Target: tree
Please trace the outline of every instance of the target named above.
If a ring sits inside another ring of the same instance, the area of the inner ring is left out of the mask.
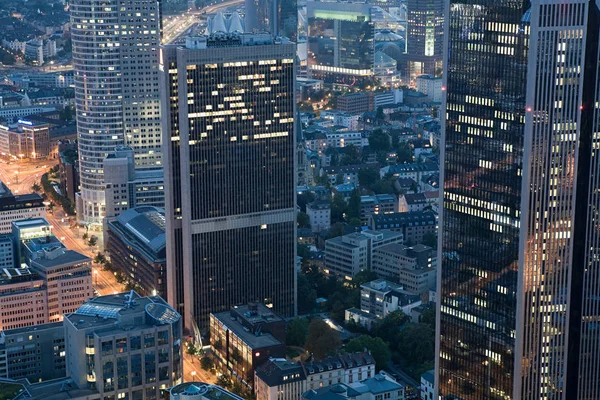
[[[356,188],[355,190],[353,190],[349,199],[348,206],[347,218],[349,219],[356,218],[360,219],[361,201],[361,197],[359,192]]]
[[[377,151],[390,151],[390,138],[388,134],[383,132],[381,129],[375,129],[369,137],[369,146],[372,150]]]
[[[190,355],[191,356],[195,356],[197,352],[197,349],[193,341],[188,341],[186,344],[186,354]],[[193,361],[193,358],[192,359]]]
[[[362,223],[360,219],[358,218],[351,218],[348,223],[348,225],[352,227],[359,228],[362,226]]]
[[[296,318],[287,324],[286,331],[286,344],[293,346],[302,346],[305,344],[308,333],[309,321],[305,318]]]
[[[314,309],[317,296],[315,288],[311,285],[306,276],[302,274],[298,274],[297,285],[298,309],[298,313],[303,314],[312,313]]]
[[[336,184],[343,184],[344,182],[344,175],[341,173],[340,173],[336,175]]]
[[[342,158],[340,162],[341,165],[353,165],[361,163],[361,153],[360,149],[356,146],[349,144],[342,148],[343,153]]]
[[[412,149],[407,142],[401,142],[396,149],[397,164],[398,163],[409,163],[413,162],[413,159],[414,153]]]
[[[32,185],[31,190],[36,193],[40,192],[42,188],[41,187],[38,182],[36,182]]]
[[[315,318],[310,323],[308,329],[308,333],[305,346],[313,355],[317,360],[322,359],[331,354],[335,353],[341,344],[339,333],[335,330],[329,327],[326,322],[319,318]]]
[[[436,320],[436,311],[434,307],[429,307],[431,308],[427,308],[421,313],[420,323],[427,325],[433,330],[435,330]]]
[[[106,271],[113,271],[113,267],[112,263],[111,263],[107,261],[106,261],[103,266],[103,270]]]
[[[94,258],[94,262],[98,264],[103,264],[106,262],[106,258],[102,253],[98,252],[96,256]]]
[[[432,249],[437,249],[437,242],[438,242],[436,234],[432,232],[428,232],[423,235],[422,244],[434,248]]]
[[[411,318],[402,311],[402,310],[398,310],[390,313],[371,328],[372,335],[382,338],[385,342],[390,343],[394,343],[399,331]]]
[[[84,241],[88,239],[89,237],[87,232],[83,234],[82,237],[82,238]]]
[[[402,364],[411,366],[420,365],[434,359],[435,349],[435,332],[428,324],[409,324],[400,330],[397,341],[395,343],[396,350]]]
[[[332,224],[329,230],[328,235],[328,239],[334,238],[340,236],[344,235],[344,226],[341,222],[337,222],[333,224]]]
[[[380,176],[378,171],[374,169],[370,168],[364,168],[358,171],[358,176],[359,186],[364,187],[371,188],[373,184],[374,184],[380,180]]]
[[[302,212],[298,212],[297,217],[297,222],[299,227],[302,228],[310,228],[310,219],[308,215],[306,213]]]
[[[95,236],[91,236],[89,239],[88,244],[90,247],[94,247],[97,243],[98,238]]]
[[[308,245],[307,244],[299,243],[297,245],[297,254],[298,256],[303,258],[304,259],[308,259],[310,256],[310,249]]]
[[[121,284],[124,283],[125,279],[123,275],[120,271],[117,271],[115,274],[115,278],[117,282]]]
[[[362,270],[357,273],[352,280],[353,284],[356,286],[354,287],[360,287],[361,285],[374,280],[377,279],[377,275],[374,271],[370,270]]]
[[[376,111],[376,114],[375,119],[381,122],[385,120],[385,114],[383,110],[383,106],[379,106]]]
[[[240,382],[236,380],[233,384],[231,390],[232,393],[239,396],[243,395],[244,391],[243,387]]]
[[[342,194],[336,193],[333,198],[331,206],[331,218],[332,222],[340,222],[344,220],[344,215],[347,211],[348,206]]]
[[[213,368],[214,367],[214,363],[211,357],[207,356],[203,356],[200,361],[201,367],[202,369],[207,371]]]
[[[365,348],[370,351],[375,361],[377,370],[385,369],[390,359],[390,352],[388,347],[382,339],[378,337],[373,337],[366,335],[361,335],[360,337],[353,339],[346,345],[345,350],[348,352],[355,352],[364,351]]]
[[[228,389],[232,386],[232,383],[228,376],[227,377],[224,373],[217,378],[217,385],[222,387]]]

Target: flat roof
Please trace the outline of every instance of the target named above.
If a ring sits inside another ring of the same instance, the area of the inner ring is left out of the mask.
[[[232,317],[230,310],[218,313],[212,313],[213,316],[223,325],[227,327],[227,329],[231,331],[253,349],[257,349],[271,346],[282,345],[282,342],[269,333],[263,333],[257,336],[245,328],[233,315]]]
[[[40,267],[46,270],[59,266],[69,264],[73,264],[91,261],[91,258],[84,255],[73,250],[65,250],[64,253],[54,258],[44,258],[32,259],[31,262],[32,266]]]

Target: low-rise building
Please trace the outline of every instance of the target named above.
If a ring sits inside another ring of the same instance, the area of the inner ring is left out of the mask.
[[[33,194],[14,195],[4,183],[0,182],[0,234],[7,234],[12,232],[12,222],[32,218],[41,218],[46,216],[46,208],[43,203],[43,198],[37,194]]]
[[[387,229],[402,233],[406,243],[422,243],[423,235],[428,234],[437,234],[437,214],[432,211],[430,212],[410,212],[372,215],[369,220],[369,225],[372,230],[382,230]]]
[[[7,378],[15,380],[26,379],[31,383],[35,383],[62,378],[66,376],[66,354],[63,322],[58,322],[26,327],[4,330],[0,330],[0,378]]]
[[[302,364],[291,362],[283,358],[275,358],[269,360],[255,370],[255,392],[257,400],[297,400],[306,390],[306,375]]]
[[[44,323],[61,321],[64,314],[73,312],[94,294],[92,285],[91,262],[90,258],[73,250],[67,249],[60,240],[53,235],[50,224],[43,218],[39,218],[13,222],[13,238],[16,250],[16,266],[24,265],[39,275],[42,280],[46,293],[46,314]]]
[[[299,362],[295,363],[282,359],[271,359],[256,370],[255,384],[257,400],[297,400],[304,392],[339,384],[352,384],[375,376],[375,360],[368,351],[344,354],[328,357],[322,360],[314,360],[310,362]]]
[[[396,177],[401,178],[410,178],[420,183],[422,176],[429,175],[435,173],[439,173],[439,168],[438,164],[431,162],[424,162],[422,163],[414,163],[400,164],[383,167],[380,170],[380,174],[381,178],[385,177],[387,174],[391,174]]]
[[[399,196],[398,205],[398,212],[415,212],[424,211],[425,207],[429,205],[427,197],[422,193],[407,193]]]
[[[355,93],[349,94],[344,95],[337,98],[337,107],[339,110],[347,112],[351,114],[358,114],[370,111],[373,109],[373,98],[370,92],[356,92]]]
[[[27,268],[2,268],[0,271],[0,330],[7,330],[47,323],[48,322],[47,301],[47,291],[44,280],[36,273]]]
[[[371,215],[384,214],[392,213],[397,211],[397,198],[395,195],[383,194],[368,196],[361,196],[360,220],[363,225],[367,224]]]
[[[373,323],[378,320],[385,318],[390,313],[400,310],[410,317],[412,309],[422,304],[421,298],[404,291],[403,286],[380,279],[373,281],[361,285],[361,303],[360,310],[352,308],[345,311],[345,321],[353,321],[370,329]]]
[[[434,396],[434,382],[435,370],[431,370],[422,374],[420,380],[420,400],[433,400]]]
[[[0,269],[5,268],[13,268],[15,261],[15,257],[13,240],[11,235],[6,234],[4,235],[0,235]]]
[[[302,400],[342,400],[346,399],[365,400],[404,400],[404,386],[396,382],[390,377],[379,374],[374,377],[350,384],[341,383],[326,387],[307,391],[302,396]]]
[[[182,356],[182,317],[159,296],[143,297],[132,291],[131,292],[97,297],[88,301],[71,314],[65,316],[66,374],[77,388],[91,390],[91,395],[85,399],[156,399],[161,398],[161,389],[172,387],[182,382],[183,373]]]
[[[442,77],[435,77],[432,75],[421,75],[416,77],[416,90],[424,94],[428,97],[429,101],[436,103],[441,103],[442,99]]]
[[[358,175],[360,170],[368,168],[368,166],[362,165],[345,165],[347,166],[326,167],[322,167],[320,176],[327,176],[328,180],[332,185],[339,184],[350,184],[359,185]],[[338,176],[342,180],[338,182]]]
[[[234,307],[229,311],[210,314],[210,344],[218,367],[229,372],[238,380],[250,388],[254,388],[255,369],[270,358],[280,358],[285,357],[285,321],[271,310],[262,304],[252,303],[247,305]]]
[[[150,206],[138,206],[125,211],[116,217],[108,220],[106,224],[107,245],[106,249],[109,253],[112,265],[123,273],[126,277],[139,286],[141,295],[159,295],[164,298],[166,297],[166,246],[164,210]]]
[[[338,131],[334,132],[326,132],[327,145],[328,147],[341,148],[351,145],[361,148],[368,145],[368,138],[365,136],[363,131]],[[358,123],[358,118],[356,118],[356,122],[350,126],[356,126]],[[357,129],[355,128],[348,128],[351,129]]]
[[[409,247],[402,244],[391,244],[374,250],[373,255],[372,270],[381,278],[390,278],[400,283],[407,292],[417,295],[421,295],[428,292],[431,287],[435,284],[436,278],[436,251],[430,247],[420,244]]]
[[[394,243],[403,243],[403,236],[401,233],[383,230],[384,231],[369,231],[357,232],[342,236],[330,239],[325,242],[325,273],[329,275],[333,275],[350,280],[360,271],[370,269],[373,250],[379,247]]]
[[[202,382],[185,382],[168,389],[169,396],[169,400],[243,400],[243,398],[232,393],[218,386],[204,383]]]
[[[321,200],[317,200],[313,202],[306,205],[306,212],[309,218],[312,231],[315,232],[319,232],[330,229],[331,223],[331,206],[329,201]]]

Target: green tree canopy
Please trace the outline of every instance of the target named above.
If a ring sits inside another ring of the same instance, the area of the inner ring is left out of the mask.
[[[404,142],[400,143],[399,143],[396,149],[397,161],[400,164],[413,162],[414,151],[413,150],[408,143]]]
[[[422,244],[437,249],[437,243],[438,239],[436,234],[431,232],[426,232],[423,236]]]
[[[347,352],[355,352],[364,351],[365,348],[370,351],[376,363],[377,371],[386,368],[390,358],[390,352],[388,347],[384,341],[380,338],[366,335],[361,335],[360,337],[353,339],[344,347]]]
[[[316,289],[312,286],[307,278],[304,274],[298,274],[297,285],[298,309],[299,314],[305,314],[312,313],[314,309],[317,296]]]
[[[358,175],[359,185],[362,187],[371,188],[374,184],[380,180],[380,176],[378,170],[371,168],[364,168],[358,171]]]
[[[351,219],[356,218],[360,219],[361,197],[359,192],[356,188],[355,190],[353,190],[349,199],[348,206],[347,219]]]
[[[305,318],[296,318],[288,323],[286,327],[286,344],[293,346],[304,346],[308,333],[309,321]]]
[[[331,354],[333,354],[337,351],[341,344],[339,333],[335,330],[329,327],[326,322],[319,318],[315,318],[310,323],[308,329],[308,333],[305,346],[313,354],[316,359],[322,359]]]
[[[391,147],[390,146],[390,138],[388,134],[384,132],[380,129],[375,129],[369,137],[369,146],[372,150],[377,151],[389,151]]]
[[[302,212],[298,212],[297,217],[297,222],[299,227],[302,228],[309,228],[310,226],[310,219],[308,215],[306,213]]]

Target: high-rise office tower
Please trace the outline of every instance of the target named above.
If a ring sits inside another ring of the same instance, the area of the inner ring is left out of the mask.
[[[167,255],[167,278],[169,303],[184,313],[185,328],[208,329],[209,313],[229,310],[231,306],[252,301],[264,302],[282,316],[293,315],[295,311],[295,137],[294,126],[295,44],[275,42],[269,34],[256,35],[231,33],[187,39],[186,47],[166,46],[161,49],[161,84],[162,90],[165,175]]]
[[[77,201],[79,219],[98,224],[103,219],[105,205],[103,159],[117,147],[126,144],[134,149],[136,168],[161,167],[160,102],[158,90],[158,49],[160,42],[160,21],[159,2],[155,0],[74,0],[70,3],[71,17],[77,127],[78,131],[81,189]]]
[[[286,37],[292,41],[296,41],[297,37],[298,23],[298,9],[296,0],[245,0],[246,20],[246,32],[268,32],[276,36]]]
[[[312,0],[307,2],[308,36],[307,50],[308,54],[308,71],[311,76],[329,83],[338,83],[352,86],[360,80],[372,77],[374,62],[374,26],[371,16],[371,5],[363,2],[321,2]]]
[[[406,36],[407,44],[406,64],[407,70],[407,74],[411,78],[424,74],[430,74],[438,76],[442,74],[442,58],[444,39],[444,0],[407,0],[406,4],[407,14],[407,32]]]
[[[600,301],[599,233],[600,181],[598,44],[598,3],[587,0],[549,0],[515,1],[481,0],[468,2],[451,0],[447,4],[447,61],[445,77],[446,115],[443,151],[444,205],[441,220],[439,291],[437,385],[441,396],[454,395],[464,399],[600,399]]]

